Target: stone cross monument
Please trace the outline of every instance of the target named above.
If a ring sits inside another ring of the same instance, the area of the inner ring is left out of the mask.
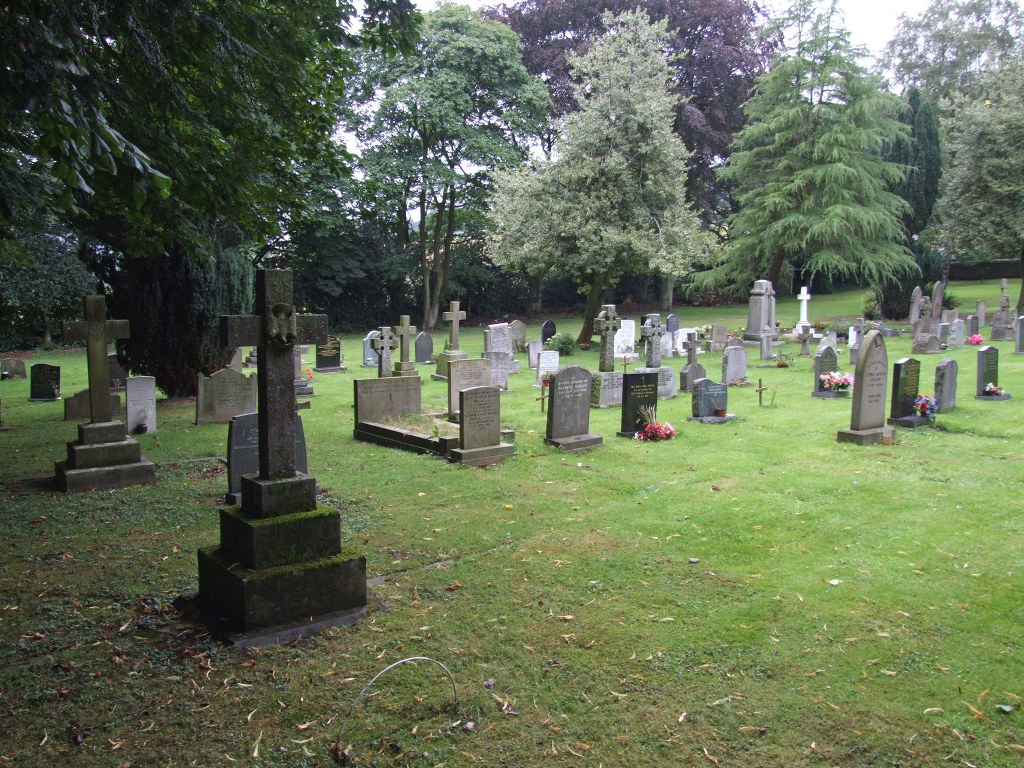
[[[600,345],[599,372],[611,372],[615,370],[614,346],[614,336],[621,326],[621,320],[617,314],[613,304],[605,304],[595,320],[595,326],[601,337]]]
[[[414,339],[417,331],[416,327],[410,325],[410,316],[402,315],[400,319],[400,325],[393,327],[393,331],[399,340],[399,361],[394,364],[394,375],[398,376],[411,375],[416,375],[415,363],[410,354],[410,341]]]
[[[398,338],[389,326],[380,326],[378,337],[372,340],[372,345],[378,356],[378,378],[394,376],[393,355],[394,350],[398,348],[399,344]]]
[[[645,342],[646,357],[645,364],[647,368],[659,368],[661,363],[662,339],[666,332],[658,314],[648,314],[641,329],[641,337]]]

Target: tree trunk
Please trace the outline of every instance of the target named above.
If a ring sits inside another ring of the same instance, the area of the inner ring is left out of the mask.
[[[577,340],[577,345],[581,348],[589,348],[592,342],[594,331],[594,322],[601,306],[607,286],[607,275],[602,273],[593,276],[589,290],[586,305],[583,326]]]
[[[785,253],[780,250],[773,257],[768,279],[771,283],[773,288],[778,285],[781,273],[781,270],[785,261]]]
[[[545,275],[534,275],[527,273],[527,281],[529,293],[529,304],[528,311],[531,317],[539,317],[542,312],[542,297]]]
[[[440,315],[440,302],[447,284],[453,254],[452,247],[456,222],[455,189],[450,185],[445,188],[442,199],[437,208],[434,232],[434,284],[426,319],[429,324],[425,324],[425,330],[433,330]]]
[[[675,276],[664,276],[661,278],[660,293],[660,310],[664,312],[671,312],[673,308]]]
[[[425,187],[421,187],[419,195],[419,212],[420,216],[419,233],[420,265],[422,288],[422,327],[431,328],[428,324],[431,290],[431,272],[426,230],[427,196]]]

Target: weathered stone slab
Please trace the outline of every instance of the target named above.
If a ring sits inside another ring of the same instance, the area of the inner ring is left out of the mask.
[[[200,376],[197,382],[198,386],[195,423],[229,423],[232,418],[241,414],[255,412],[257,408],[257,383],[255,378],[227,368],[216,372],[209,377]]]
[[[410,414],[419,414],[422,410],[422,380],[418,377],[401,376],[381,379],[363,379],[354,381],[354,406],[356,427],[363,422],[378,422],[388,419],[399,419]]]
[[[155,378],[151,376],[129,377],[126,383],[126,433],[131,434],[154,433],[157,429],[156,391]]]
[[[469,359],[449,361],[448,392],[448,420],[455,420],[458,415],[459,392],[464,389],[483,387],[491,387],[490,361],[485,359]]]
[[[884,339],[880,331],[872,330],[866,333],[861,345],[860,355],[855,372],[855,383],[852,397],[851,428],[837,432],[837,442],[850,442],[861,445],[868,445],[892,440],[893,428],[885,424],[886,395],[889,370]]]
[[[937,365],[935,374],[934,395],[936,402],[936,413],[947,413],[956,407],[958,367],[957,361],[947,357]]]
[[[601,408],[621,406],[622,390],[622,372],[610,371],[600,371],[592,374],[591,406]]]
[[[64,399],[64,421],[75,421],[88,420],[90,416],[90,407],[89,390],[86,389]],[[110,403],[110,412],[114,420],[119,420],[121,416],[121,399],[119,393],[109,393]]]

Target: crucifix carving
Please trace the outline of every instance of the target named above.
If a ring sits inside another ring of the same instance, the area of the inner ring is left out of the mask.
[[[101,423],[112,422],[114,413],[110,396],[110,372],[107,348],[110,339],[129,339],[129,322],[125,320],[106,320],[105,298],[101,296],[84,296],[84,303],[86,320],[63,323],[63,337],[65,341],[85,341],[87,348],[87,360],[89,387],[90,415],[91,423]]]
[[[448,312],[443,313],[443,320],[450,322],[449,333],[449,349],[454,350],[459,350],[459,322],[466,319],[467,316],[465,311],[460,311],[460,302],[456,301],[452,301]]]
[[[256,345],[258,362],[257,377],[259,439],[259,476],[261,480],[278,480],[295,477],[295,386],[293,348],[295,344],[324,344],[327,334],[327,315],[296,314],[293,302],[292,274],[290,270],[258,270],[256,276],[256,315],[221,316],[221,342],[226,347]]]

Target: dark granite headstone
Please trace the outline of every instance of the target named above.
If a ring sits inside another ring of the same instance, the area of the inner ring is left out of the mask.
[[[673,312],[668,315],[666,319],[666,331],[670,334],[674,334],[679,331],[680,323],[678,314]]]
[[[934,397],[936,401],[936,413],[946,413],[954,409],[956,404],[958,365],[955,359],[945,358],[937,365],[935,374]]]
[[[658,399],[658,371],[638,373],[627,373],[623,375],[623,387],[620,431],[616,435],[631,438],[646,424],[642,414],[642,409],[656,410]]]
[[[420,332],[417,336],[415,342],[415,360],[417,364],[430,364],[434,363],[433,356],[434,345],[432,336],[425,332]]]
[[[698,418],[717,417],[725,416],[727,411],[728,387],[725,383],[718,383],[706,378],[695,381],[691,404],[691,415]]]
[[[112,354],[108,356],[109,374],[109,389],[112,391],[124,391],[127,379],[129,374],[118,361],[116,354]]]
[[[545,320],[541,327],[541,340],[543,346],[549,339],[556,334],[556,325],[551,319]]]
[[[238,415],[229,420],[227,457],[228,463],[228,491],[225,496],[225,502],[232,504],[241,504],[241,476],[256,473],[259,469],[259,433],[258,414],[254,412]],[[296,412],[294,430],[296,471],[306,474],[308,470],[308,459],[302,419]]]
[[[342,363],[342,358],[340,338],[329,335],[325,344],[316,346],[316,360],[314,371],[319,372],[339,372],[345,369]]]
[[[893,367],[891,401],[890,406],[890,415],[887,423],[891,425],[912,428],[929,423],[928,418],[920,415],[914,408],[914,401],[920,393],[920,361],[913,358],[900,358]]]
[[[569,452],[601,444],[603,441],[601,437],[589,433],[590,408],[593,382],[593,374],[588,370],[580,366],[567,366],[556,373],[550,380],[545,442],[560,447]]]
[[[55,401],[61,399],[60,388],[60,374],[61,370],[59,366],[40,363],[31,366],[30,391],[30,401]]]
[[[990,393],[986,394],[986,387],[990,385],[999,387],[999,365],[998,361],[999,351],[996,347],[988,345],[981,347],[977,353],[977,379],[976,398],[984,400],[1010,400],[1010,395],[1005,392],[998,394]]]

